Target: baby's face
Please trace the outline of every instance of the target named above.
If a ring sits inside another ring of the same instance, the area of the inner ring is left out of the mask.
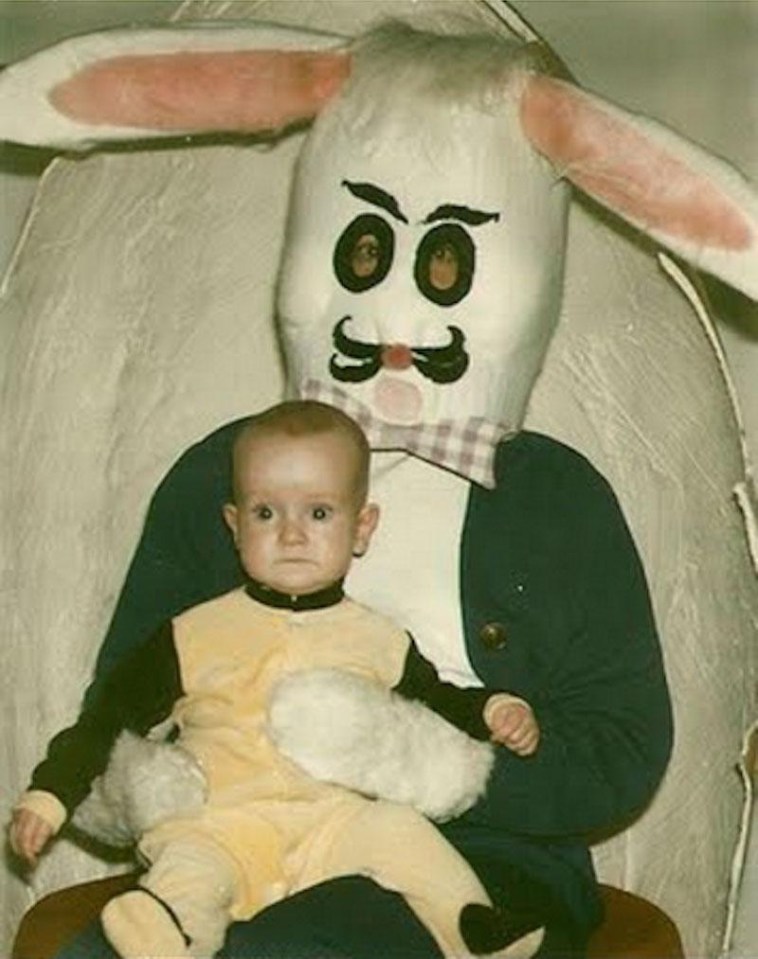
[[[363,504],[356,489],[356,453],[348,441],[338,433],[323,433],[313,436],[291,437],[269,436],[252,440],[239,460],[236,479],[237,503],[225,506],[225,517],[233,533],[243,567],[250,577],[267,586],[293,596],[311,593],[327,587],[345,575],[354,556],[365,552],[377,521],[378,511],[374,505]]]

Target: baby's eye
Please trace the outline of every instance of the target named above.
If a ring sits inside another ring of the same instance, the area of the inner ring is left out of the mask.
[[[263,504],[253,508],[252,512],[255,519],[263,521],[269,520],[273,518],[273,510],[267,505]]]
[[[332,510],[326,506],[317,506],[312,509],[312,517],[314,520],[321,521],[327,520],[332,514]]]

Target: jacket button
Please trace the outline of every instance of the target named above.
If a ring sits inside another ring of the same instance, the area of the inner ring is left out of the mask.
[[[490,622],[481,627],[479,634],[480,640],[487,649],[494,650],[503,648],[507,642],[507,635],[505,627],[500,622]]]

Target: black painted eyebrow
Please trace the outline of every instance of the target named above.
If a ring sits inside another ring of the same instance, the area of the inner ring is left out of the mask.
[[[446,219],[454,219],[471,226],[477,226],[492,221],[499,221],[501,215],[496,212],[490,213],[455,204],[443,204],[430,213],[423,222],[430,223]]]
[[[357,198],[361,199],[375,206],[382,208],[400,222],[408,223],[408,219],[402,212],[396,199],[389,193],[380,187],[370,183],[343,180],[341,185]]]

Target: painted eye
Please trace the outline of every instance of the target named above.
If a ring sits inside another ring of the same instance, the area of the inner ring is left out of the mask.
[[[469,234],[458,224],[443,224],[432,229],[423,238],[418,247],[414,272],[417,285],[421,293],[433,302],[443,306],[453,305],[463,299],[471,289],[475,265],[475,246]]]
[[[264,504],[265,505],[256,506],[253,510],[253,515],[256,520],[267,521],[273,518],[273,511],[269,506]]]
[[[319,521],[326,521],[331,515],[331,508],[324,506],[318,506],[313,508],[312,513],[312,519]]]
[[[333,257],[333,265],[337,278],[342,286],[352,292],[362,292],[380,283],[386,276],[391,266],[394,254],[394,234],[389,224],[378,215],[364,214],[353,220],[343,232],[336,245]]]

